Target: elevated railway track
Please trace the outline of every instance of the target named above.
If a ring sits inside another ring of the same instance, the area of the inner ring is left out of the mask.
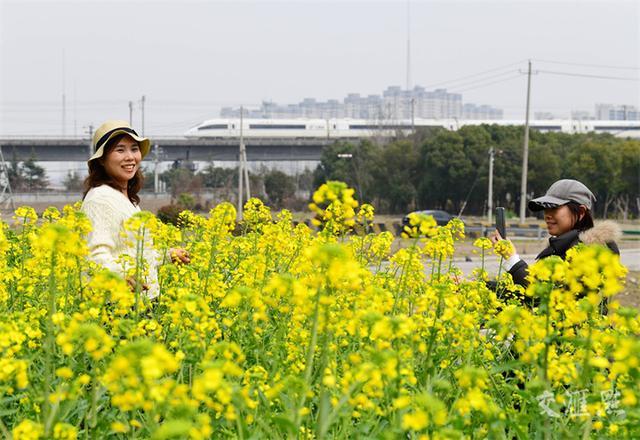
[[[0,145],[6,160],[14,159],[21,161],[26,160],[32,157],[41,162],[52,161],[67,161],[72,162],[85,161],[90,155],[90,140],[81,138],[43,137],[2,137],[0,141]],[[197,161],[236,161],[238,156],[239,144],[237,139],[212,139],[153,137],[151,145],[157,145],[161,154],[161,160],[166,161],[185,159]],[[336,141],[335,139],[288,139],[267,138],[263,139],[247,139],[245,143],[247,151],[247,160],[252,161],[313,161],[320,160],[322,149]],[[155,153],[152,146],[151,157]]]

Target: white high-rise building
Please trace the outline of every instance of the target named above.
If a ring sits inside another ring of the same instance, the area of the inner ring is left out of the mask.
[[[463,105],[463,119],[474,120],[499,120],[503,119],[503,110],[486,105],[477,105],[468,103]]]
[[[596,104],[595,108],[596,120],[640,120],[640,111],[635,106],[629,105],[598,104]]]
[[[402,120],[407,121],[414,118],[431,119],[502,119],[503,115],[502,110],[484,105],[462,104],[462,94],[449,92],[445,89],[437,89],[429,92],[422,87],[416,86],[411,90],[404,90],[399,86],[391,86],[382,92],[382,96],[373,94],[364,97],[357,93],[349,93],[342,102],[332,99],[322,103],[314,98],[306,98],[298,104],[281,105],[265,101],[259,109],[245,109],[245,116],[255,118],[317,118],[321,119],[344,118],[382,120]],[[239,109],[227,108],[221,110],[221,117],[238,117],[240,113]]]

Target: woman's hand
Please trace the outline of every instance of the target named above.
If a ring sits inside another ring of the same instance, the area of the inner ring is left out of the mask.
[[[184,249],[180,248],[172,248],[169,250],[169,254],[173,263],[187,264],[190,263],[190,256],[188,252]]]
[[[490,240],[491,240],[493,244],[496,244],[498,241],[503,239],[498,230],[499,229],[495,229],[493,233],[490,236]]]
[[[517,251],[511,240],[507,239],[505,239],[502,237],[497,229],[495,229],[493,233],[490,235],[490,239],[494,245],[494,246],[501,240],[506,240],[510,243],[513,250],[514,251],[510,254],[513,255],[517,254]]]
[[[129,286],[132,292],[135,292],[136,290],[137,283],[134,277],[129,276],[125,279]],[[150,289],[149,288],[148,284],[142,282],[140,291],[147,291]]]

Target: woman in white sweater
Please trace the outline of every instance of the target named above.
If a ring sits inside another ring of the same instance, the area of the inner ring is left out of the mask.
[[[132,251],[121,236],[124,222],[140,210],[138,192],[142,188],[143,178],[140,168],[140,163],[150,150],[150,141],[146,138],[139,136],[126,121],[110,120],[100,126],[94,134],[92,144],[94,152],[88,162],[89,174],[85,181],[85,191],[81,209],[90,219],[93,229],[88,238],[89,255],[92,260],[112,271],[125,276],[122,265],[118,263],[119,256],[123,254],[131,255]],[[148,297],[152,298],[158,296],[157,269],[157,256],[151,248],[145,251],[149,271],[146,281],[141,288],[147,291]],[[172,249],[171,254],[172,260],[188,263],[189,257],[185,250],[179,249]],[[135,289],[135,280],[127,278],[128,283]]]

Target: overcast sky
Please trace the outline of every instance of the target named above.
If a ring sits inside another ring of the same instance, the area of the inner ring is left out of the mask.
[[[24,134],[55,135],[62,134],[62,92],[67,94],[67,134],[81,133],[86,126],[113,117],[128,119],[128,102],[146,95],[146,134],[179,134],[204,119],[218,117],[220,106],[259,106],[263,99],[282,104],[298,102],[306,97],[343,99],[347,93],[380,94],[388,85],[406,85],[407,4],[405,0],[339,2],[335,1],[244,2],[240,1],[56,1],[0,0],[0,135]],[[517,73],[526,69],[526,59],[533,59],[533,69],[540,71],[532,80],[532,109],[567,117],[572,109],[593,112],[595,102],[640,105],[640,1],[475,1],[412,1],[410,5],[411,84],[463,92],[463,101],[502,107],[509,118],[524,118],[526,76]],[[619,78],[608,79],[547,73],[556,72]],[[134,125],[140,126],[140,113],[136,102]]]

